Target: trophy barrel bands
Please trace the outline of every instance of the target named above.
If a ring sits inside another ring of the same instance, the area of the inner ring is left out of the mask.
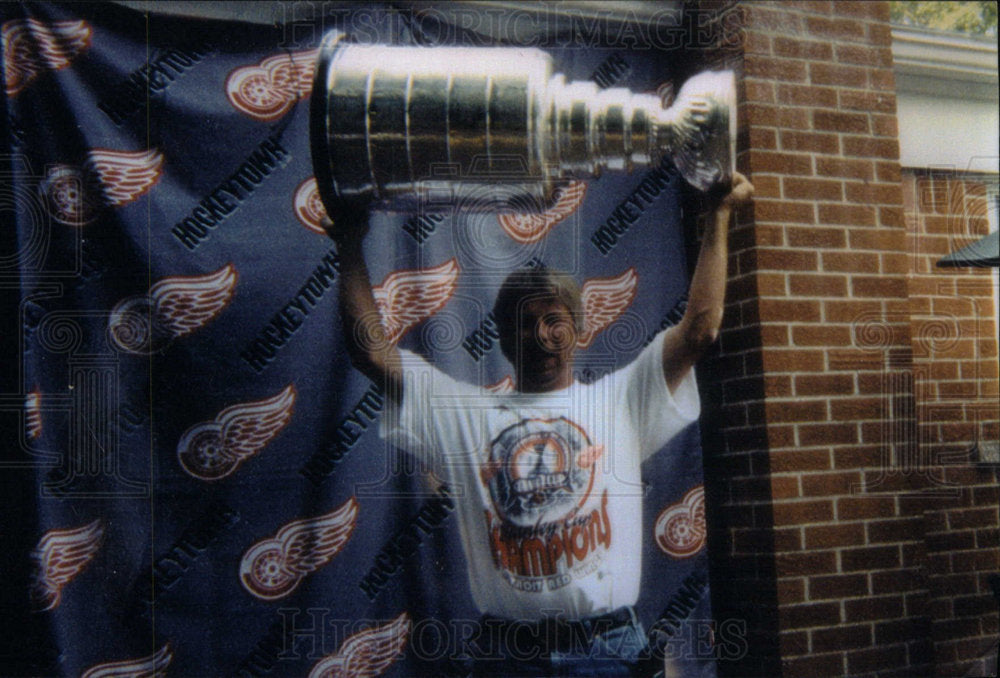
[[[313,93],[313,159],[324,200],[361,199],[386,208],[412,208],[426,197],[427,187],[445,184],[458,193],[476,191],[477,187],[500,183],[527,199],[527,205],[543,203],[554,190],[554,176],[548,173],[544,144],[539,142],[541,105],[552,66],[550,57],[537,49],[520,50],[508,48],[396,47],[353,44],[329,38],[322,46]]]
[[[658,97],[618,88],[600,89],[591,81],[567,82],[562,74],[552,75],[552,59],[541,50],[530,48],[409,47],[352,44],[333,32],[322,41],[314,84],[310,129],[317,182],[325,204],[359,200],[384,209],[461,208],[476,211],[541,211],[549,206],[557,188],[571,179],[598,176],[604,168],[631,171],[634,166],[648,166],[668,155],[689,183],[702,191],[732,176],[735,117],[733,100],[734,80],[731,72],[701,74],[686,81],[673,108],[664,110]]]

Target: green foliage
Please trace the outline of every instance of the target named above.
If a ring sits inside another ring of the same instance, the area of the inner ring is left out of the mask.
[[[914,1],[891,1],[891,19],[893,23],[977,35],[997,36],[997,1]]]

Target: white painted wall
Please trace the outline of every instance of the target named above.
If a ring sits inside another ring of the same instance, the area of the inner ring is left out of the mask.
[[[998,159],[1000,155],[1000,114],[997,104],[972,100],[949,99],[919,94],[897,93],[897,113],[899,129],[900,159],[902,167],[952,169],[959,171],[998,172]]]
[[[896,81],[901,165],[913,168],[946,168],[961,171],[1000,173],[1000,93],[998,89],[997,38],[968,37],[958,34],[900,27],[893,27],[893,52]]]

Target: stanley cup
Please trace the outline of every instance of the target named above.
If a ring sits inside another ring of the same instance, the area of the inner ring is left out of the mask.
[[[313,87],[310,129],[313,161],[320,194],[327,206],[340,201],[360,201],[386,209],[414,209],[429,185],[449,184],[459,200],[462,193],[496,189],[505,196],[506,206],[539,211],[550,205],[557,188],[573,178],[598,177],[603,170],[625,170],[657,164],[667,155],[689,184],[702,191],[729,180],[733,173],[735,138],[734,78],[731,72],[707,72],[686,81],[671,107],[665,109],[657,95],[633,93],[625,88],[600,89],[593,81],[567,82],[562,74],[554,74],[551,56],[535,48],[408,47],[353,44],[336,31],[323,38]]]

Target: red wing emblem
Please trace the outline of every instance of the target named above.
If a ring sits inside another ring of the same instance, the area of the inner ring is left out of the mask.
[[[308,678],[373,678],[380,675],[399,658],[406,646],[411,627],[411,623],[408,613],[404,612],[392,621],[381,626],[368,629],[356,633],[347,639],[336,653],[328,656],[315,665]]]
[[[91,667],[80,678],[155,678],[163,676],[173,657],[171,647],[167,644],[151,656],[136,659],[101,664]]]
[[[231,300],[237,279],[237,273],[232,264],[228,264],[220,269],[210,274],[202,276],[166,278],[153,285],[150,289],[149,295],[153,301],[158,319],[176,337],[181,337],[205,325],[225,308]]]
[[[25,426],[27,438],[31,440],[36,440],[41,436],[43,428],[41,410],[41,393],[37,387],[27,395],[25,401]]]
[[[274,537],[257,542],[245,552],[240,565],[240,580],[247,591],[253,595],[264,600],[277,600],[292,593],[304,577],[328,564],[349,540],[357,521],[358,501],[353,497],[331,513],[314,518],[291,522],[280,529]]]
[[[267,446],[290,421],[296,396],[294,385],[289,385],[283,391],[268,399],[234,405],[222,410],[213,421],[200,423],[188,429],[179,440],[177,450],[180,463],[185,471],[196,478],[211,481],[220,479],[229,475],[245,461],[257,454]]]
[[[638,276],[633,266],[618,276],[590,279],[583,284],[581,293],[585,320],[583,332],[578,340],[577,347],[585,350],[592,344],[598,334],[619,318],[633,301],[637,290]]]
[[[94,221],[102,206],[121,207],[133,202],[149,191],[157,182],[162,174],[163,156],[158,150],[124,152],[105,149],[92,149],[81,169],[67,165],[57,165],[49,169],[40,187],[52,217],[61,223],[72,226],[82,226]]]
[[[438,266],[427,269],[398,271],[388,275],[381,284],[373,288],[373,295],[390,343],[396,343],[414,326],[433,315],[446,305],[455,292],[459,270],[457,259],[453,258]]]
[[[147,192],[160,179],[164,157],[157,149],[133,152],[123,152],[104,149],[93,149],[84,167],[87,172],[93,173],[100,184],[106,203],[117,208],[134,201]]]
[[[659,514],[654,527],[654,539],[664,553],[675,558],[682,559],[691,557],[703,548],[706,538],[706,525],[704,487],[700,485],[689,490],[680,502],[668,506]]]
[[[315,177],[310,177],[298,186],[294,195],[294,208],[295,214],[301,224],[311,231],[321,235],[327,235],[320,224],[320,220],[327,215],[325,208],[320,197]]]
[[[255,119],[268,122],[276,120],[286,114],[297,100],[310,96],[313,76],[319,49],[277,55],[265,59],[254,65],[237,68],[229,74],[226,83],[227,98],[237,110]]]
[[[230,303],[238,277],[237,272],[231,263],[214,272],[200,276],[175,276],[162,279],[150,288],[148,295],[129,297],[115,305],[110,315],[109,330],[111,338],[118,347],[130,353],[148,354],[162,350],[175,339],[182,337],[204,326],[219,314]]]
[[[573,181],[566,186],[557,189],[556,200],[552,207],[541,213],[507,213],[498,215],[498,221],[505,232],[518,243],[527,244],[537,242],[546,236],[554,226],[576,211],[583,202],[586,192],[586,184],[582,181]]]
[[[53,530],[45,533],[32,555],[36,568],[31,594],[33,600],[41,610],[52,610],[60,604],[62,588],[79,574],[94,557],[100,547],[104,530],[100,520],[96,520],[86,525],[75,529]]]
[[[65,69],[76,57],[90,47],[92,31],[89,25],[82,20],[45,23],[33,18],[6,21],[0,30],[3,45],[4,71],[7,95],[15,96],[44,71]]]
[[[484,389],[488,392],[499,395],[513,392],[515,388],[514,382],[511,375],[507,375],[500,380],[485,386]]]

